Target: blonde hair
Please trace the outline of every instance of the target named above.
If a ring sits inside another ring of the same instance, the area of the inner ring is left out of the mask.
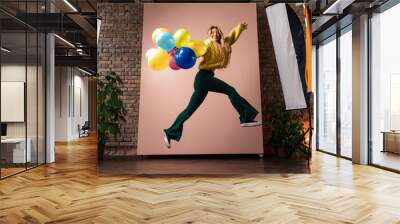
[[[225,41],[222,30],[217,26],[212,25],[208,30],[208,35],[210,36],[213,29],[217,29],[217,33],[218,32],[220,37],[219,42],[218,40],[216,44],[213,40],[212,43],[214,46],[220,53],[221,58],[219,59],[223,62],[222,64],[222,68],[226,68],[228,65],[229,64],[232,50],[230,44],[226,42]]]

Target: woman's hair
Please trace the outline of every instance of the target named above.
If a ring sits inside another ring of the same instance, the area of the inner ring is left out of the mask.
[[[225,68],[229,64],[231,55],[231,47],[229,43],[226,43],[222,31],[218,26],[212,25],[208,30],[208,35],[211,36],[211,33],[213,29],[217,29],[217,31],[219,34],[220,39],[217,42],[217,43],[212,42],[213,45],[219,50],[221,57],[220,59],[223,63],[222,62],[223,66],[221,67]]]

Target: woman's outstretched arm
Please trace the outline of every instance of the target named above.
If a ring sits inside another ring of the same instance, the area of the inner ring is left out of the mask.
[[[242,22],[232,29],[228,35],[225,39],[225,41],[232,45],[237,41],[240,35],[243,31],[247,29],[247,24],[246,22]]]

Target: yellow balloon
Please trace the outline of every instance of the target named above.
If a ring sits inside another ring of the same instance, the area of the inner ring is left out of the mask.
[[[182,47],[184,43],[188,42],[190,39],[190,35],[189,31],[183,28],[181,28],[176,31],[173,36],[175,40],[176,47],[178,48]]]
[[[148,50],[145,54],[145,58],[148,59],[153,53],[157,52],[157,48],[152,48]]]
[[[153,31],[152,35],[152,39],[153,43],[156,43],[156,39],[159,34],[164,32],[168,32],[169,31],[165,28],[161,28],[163,27],[159,28],[158,28]]]
[[[166,68],[169,64],[169,55],[165,50],[161,49],[157,48],[159,49],[154,50],[152,54],[148,55],[147,61],[148,65],[152,70],[156,71],[160,71]]]
[[[196,56],[196,57],[200,57],[204,55],[206,53],[207,49],[207,48],[204,42],[199,40],[194,40],[187,42],[183,44],[183,47],[188,47],[192,49],[195,52]]]

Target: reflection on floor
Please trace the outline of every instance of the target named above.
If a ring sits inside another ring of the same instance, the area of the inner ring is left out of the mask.
[[[389,167],[387,168],[394,169],[400,171],[400,155],[398,154],[393,153],[389,152],[383,152],[376,150],[373,155],[373,164],[379,165],[385,167]]]
[[[25,167],[21,168],[1,168],[1,178],[3,178],[17,173],[25,170]]]
[[[156,174],[165,175],[204,175],[245,174],[284,173],[309,173],[309,169],[306,160],[291,160],[267,157],[262,159],[257,155],[194,155],[188,156],[179,155],[175,156],[144,156],[144,158],[136,157],[138,158],[127,160],[119,160],[117,159],[105,161],[99,164],[99,173],[103,174],[124,175],[152,175]]]
[[[2,167],[0,171],[1,175],[1,178],[5,178],[9,176],[13,175],[26,170],[27,169],[33,168],[37,166],[37,164],[35,163],[27,163],[26,165],[24,164],[10,164],[12,163],[6,164],[4,163],[0,165],[2,166]]]
[[[260,159],[258,155],[212,155],[202,156],[198,155],[186,156],[179,155],[177,156],[145,156],[142,160],[140,157],[128,160],[109,160],[99,164],[99,173],[103,174],[124,175],[151,175],[158,174],[163,175],[167,174],[178,175],[204,175],[245,174],[283,173],[309,173],[309,168],[306,160],[292,160],[268,157]]]
[[[0,223],[157,223],[278,223],[399,223],[400,217],[400,191],[400,175],[373,167],[353,164],[349,161],[318,152],[314,154],[309,173],[294,174],[282,172],[277,174],[245,175],[215,175],[211,177],[194,175],[186,176],[121,176],[98,174],[96,162],[96,142],[94,138],[85,138],[78,141],[56,146],[56,163],[38,167],[21,174],[0,181]]]

